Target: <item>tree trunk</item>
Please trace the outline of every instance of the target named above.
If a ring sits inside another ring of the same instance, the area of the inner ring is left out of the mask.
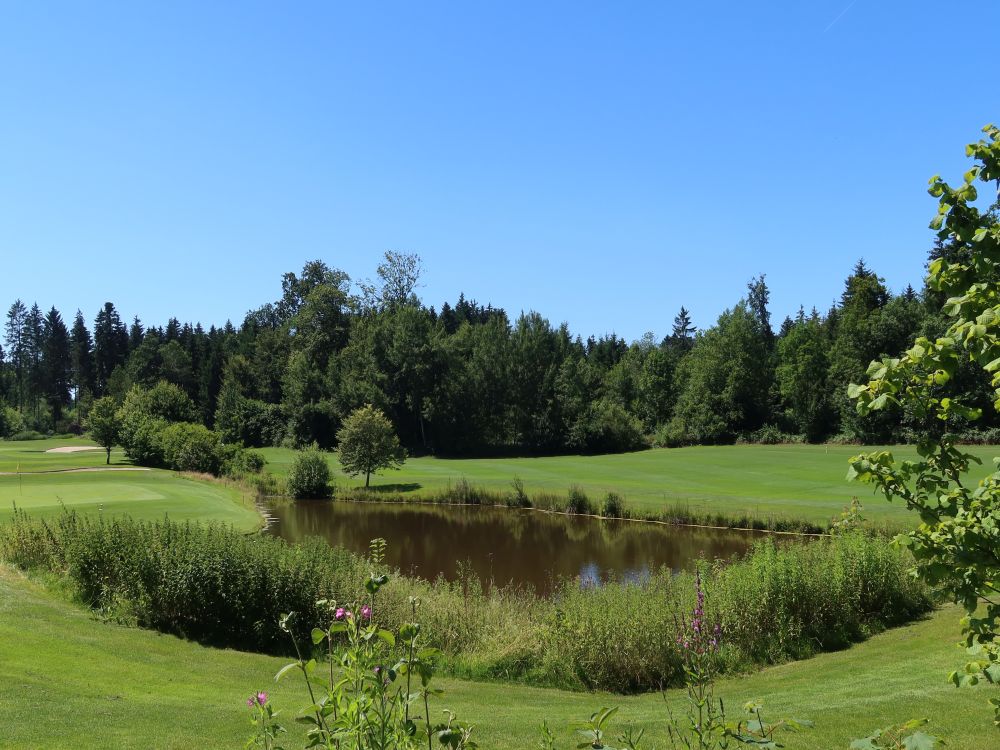
[[[370,471],[366,473],[366,482],[365,487],[367,488],[369,487],[370,475]]]
[[[111,448],[109,445],[107,448],[106,446],[106,464],[108,465],[110,464],[110,460]]]

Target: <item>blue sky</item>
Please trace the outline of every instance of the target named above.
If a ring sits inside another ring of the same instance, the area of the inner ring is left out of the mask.
[[[935,205],[925,190],[932,173],[957,179],[968,166],[962,147],[999,116],[992,78],[995,48],[976,39],[997,18],[989,3],[822,0],[806,3],[180,3],[3,3],[0,14],[0,306],[17,297],[92,317],[107,299],[126,317],[159,324],[170,315],[207,324],[241,320],[246,310],[279,296],[280,274],[317,257],[357,278],[371,277],[384,249],[419,253],[426,269],[421,296],[435,306],[459,293],[514,311],[533,309],[581,334],[666,332],[682,303],[704,327],[741,297],[750,276],[766,272],[776,321],[805,304],[826,308],[861,255],[896,290],[920,281]]]

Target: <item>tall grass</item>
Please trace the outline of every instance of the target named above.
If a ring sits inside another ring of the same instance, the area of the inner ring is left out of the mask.
[[[484,506],[530,508],[551,512],[609,517],[671,524],[810,534],[821,534],[829,531],[829,524],[822,525],[803,520],[769,515],[747,514],[730,514],[700,510],[682,502],[673,503],[658,511],[637,511],[629,507],[621,496],[612,492],[600,501],[590,498],[582,488],[573,485],[565,495],[543,490],[529,495],[521,481],[515,478],[509,491],[486,488],[472,484],[464,478],[433,492],[416,497],[398,492],[375,491],[363,488],[345,488],[337,492],[335,499],[354,502],[377,502],[479,505]]]
[[[325,615],[317,600],[358,601],[371,566],[369,561],[316,540],[299,545],[260,535],[245,535],[225,527],[168,522],[142,523],[126,519],[98,520],[69,513],[51,521],[34,520],[21,513],[0,529],[0,557],[22,568],[55,572],[71,582],[76,594],[93,607],[147,627],[221,646],[271,652],[283,652],[288,642],[278,627],[279,614],[295,610],[297,626],[307,631]],[[663,569],[640,581],[614,581],[595,588],[564,580],[547,599],[519,587],[484,589],[471,571],[465,569],[456,581],[396,577],[381,591],[377,616],[382,626],[393,630],[411,619],[410,596],[420,598],[420,618],[433,645],[441,649],[452,673],[479,678],[512,680],[554,686],[627,692],[677,685],[683,680],[677,643],[678,618],[693,607],[692,576]],[[884,539],[855,533],[813,541],[782,544],[762,541],[742,561],[702,565],[709,619],[722,625],[723,647],[718,653],[719,670],[732,672],[840,647],[883,628],[912,618],[932,607],[929,592],[907,573],[912,560]]]

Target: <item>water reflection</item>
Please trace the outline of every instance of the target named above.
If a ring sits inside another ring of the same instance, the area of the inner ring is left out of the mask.
[[[466,561],[485,584],[527,583],[542,591],[550,590],[554,578],[577,577],[584,584],[595,585],[612,575],[632,581],[647,579],[652,571],[666,565],[675,570],[689,568],[697,558],[728,558],[746,551],[758,535],[740,531],[676,527],[560,515],[500,508],[316,501],[280,503],[268,509],[275,521],[268,532],[294,542],[314,535],[357,552],[366,552],[371,538],[382,537],[388,541],[387,561],[407,573],[431,579],[440,574],[455,580],[459,564]]]

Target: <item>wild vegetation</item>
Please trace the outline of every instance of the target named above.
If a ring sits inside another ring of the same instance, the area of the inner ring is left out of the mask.
[[[281,613],[297,611],[303,639],[323,615],[323,600],[356,601],[361,596],[369,567],[365,561],[319,541],[291,546],[276,538],[246,535],[223,527],[172,522],[142,523],[123,518],[109,520],[69,514],[42,522],[20,514],[0,529],[0,557],[17,566],[65,575],[81,599],[109,616],[216,645],[280,653],[289,646],[279,626]],[[380,626],[395,630],[410,619],[408,597],[420,596],[427,639],[447,656],[454,673],[475,677],[624,692],[678,684],[682,676],[676,641],[676,617],[691,608],[691,577],[662,570],[644,581],[583,588],[568,580],[548,599],[521,588],[485,589],[474,574],[453,582],[397,578],[382,590],[377,618]],[[726,632],[727,647],[717,655],[721,671],[736,671],[844,646],[886,626],[907,621],[931,607],[927,590],[907,576],[908,560],[882,539],[853,534],[818,542],[759,546],[743,561],[717,566],[706,579],[715,618]]]

